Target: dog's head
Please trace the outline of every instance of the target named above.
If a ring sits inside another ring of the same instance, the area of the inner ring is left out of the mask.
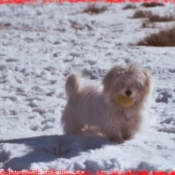
[[[149,93],[150,92],[151,78],[151,77],[148,71],[139,64],[135,63],[129,63],[129,64],[122,66],[115,66],[108,72],[103,81],[104,87],[104,92],[106,96],[110,102],[115,103],[122,107],[130,107],[134,104],[138,103],[142,104],[145,99]]]

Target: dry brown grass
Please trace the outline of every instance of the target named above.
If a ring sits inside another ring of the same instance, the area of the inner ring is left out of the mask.
[[[83,13],[94,14],[98,14],[102,13],[107,10],[107,6],[98,6],[94,4],[91,4],[87,6],[83,11]]]
[[[150,46],[161,47],[175,47],[175,25],[174,27],[163,29],[162,29],[157,33],[155,33],[148,35],[144,38],[140,40],[137,44],[138,45]]]
[[[164,6],[164,4],[159,2],[144,2],[146,3],[142,3],[141,6],[148,8],[150,8],[158,6]]]
[[[154,28],[156,26],[155,23],[156,22],[168,22],[175,21],[175,17],[171,15],[167,16],[169,15],[164,16],[160,16],[156,14],[153,14],[149,15],[148,19],[144,21],[143,20],[142,27],[144,28],[148,28],[146,27],[151,28],[149,27]]]
[[[9,29],[11,26],[11,24],[9,23],[0,23],[0,30],[2,30]]]
[[[164,22],[175,21],[175,16],[173,15],[169,15],[161,16],[157,14],[154,14],[150,11],[137,10],[137,12],[136,10],[133,16],[133,18],[148,18],[148,22],[152,23],[155,22]]]
[[[153,12],[149,11],[138,10],[134,13],[133,18],[147,18],[153,14],[151,13]]]
[[[136,6],[133,4],[128,4],[122,8],[124,9],[122,10],[135,9],[136,9]]]
[[[151,14],[149,17],[149,22],[165,22],[174,21],[175,19],[172,15],[167,16],[169,15],[162,16],[155,14]]]

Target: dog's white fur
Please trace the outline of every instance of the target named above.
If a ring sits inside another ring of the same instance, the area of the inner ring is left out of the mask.
[[[88,86],[81,83],[79,74],[72,74],[67,78],[66,85],[66,92],[68,99],[68,101],[62,116],[61,120],[63,125],[63,129],[66,134],[78,134],[82,133],[84,127],[87,126],[90,128],[96,128],[98,129],[111,140],[116,141],[121,143],[125,140],[129,139],[138,131],[141,121],[141,111],[143,107],[145,101],[150,91],[151,79],[150,73],[144,68],[140,64],[134,63],[129,63],[122,66],[115,66],[108,72],[103,81],[103,89],[101,90],[94,86]],[[129,108],[122,107],[118,104],[117,99],[119,95],[127,95],[127,91],[131,91],[128,95],[133,98],[133,103]]]

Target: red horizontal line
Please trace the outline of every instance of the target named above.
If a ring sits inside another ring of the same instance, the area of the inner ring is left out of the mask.
[[[9,171],[5,171],[1,170],[0,173],[0,175],[36,175],[34,174],[39,175],[51,175],[49,174],[56,175],[60,174],[63,175],[72,175],[76,174],[81,175],[91,175],[91,173],[90,172],[80,171],[70,172],[72,171],[62,171],[50,170],[43,172],[42,172],[35,170],[16,171],[11,170]],[[175,175],[175,171],[166,172],[164,171],[155,171],[151,172],[145,171],[136,171],[120,172],[114,171],[110,173],[106,173],[105,171],[99,171],[97,172],[96,173],[96,174],[101,175]]]
[[[26,3],[34,4],[38,3],[38,0],[0,0],[0,4],[28,4]]]
[[[124,3],[127,1],[125,0],[42,0],[43,5],[45,3],[53,3],[68,2],[73,3],[88,2],[99,2],[114,3]],[[36,4],[42,2],[39,0],[0,0],[0,4]],[[127,2],[135,3],[148,2],[156,2],[154,3],[159,2],[166,3],[171,2],[175,2],[175,0],[161,0],[163,1],[157,0],[128,0]]]

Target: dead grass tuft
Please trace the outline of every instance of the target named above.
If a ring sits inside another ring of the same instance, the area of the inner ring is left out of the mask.
[[[146,3],[142,3],[141,6],[148,8],[150,8],[158,6],[164,6],[164,4],[159,2],[144,2]]]
[[[133,18],[148,18],[148,22],[152,23],[155,22],[164,22],[175,21],[175,19],[174,15],[169,15],[161,16],[157,14],[154,14],[150,11],[148,11],[138,10],[134,13]]]
[[[172,27],[168,29],[166,28],[167,29],[162,29],[157,33],[155,33],[148,35],[144,38],[140,40],[137,44],[138,45],[150,46],[161,47],[175,47],[175,26],[173,27]]]
[[[174,21],[175,19],[174,17],[170,15],[169,16],[165,15],[167,16],[162,16],[154,14],[153,14],[149,16],[149,22],[163,22]]]
[[[147,18],[153,14],[151,13],[153,12],[149,11],[138,10],[134,13],[133,18]]]
[[[129,4],[125,6],[124,5],[123,10],[133,9],[136,9],[136,6],[133,4]]]
[[[98,6],[94,4],[91,4],[87,6],[83,11],[83,13],[94,14],[98,14],[102,13],[107,10],[107,6]]]

